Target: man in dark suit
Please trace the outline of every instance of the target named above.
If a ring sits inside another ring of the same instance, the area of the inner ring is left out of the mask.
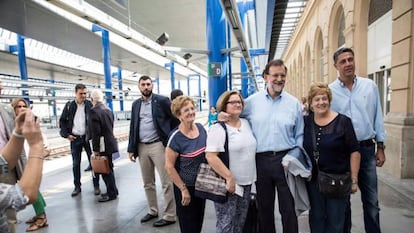
[[[100,199],[97,200],[100,202],[105,202],[110,201],[116,199],[118,194],[118,190],[116,186],[113,168],[112,154],[118,151],[118,144],[113,132],[114,120],[114,116],[110,109],[104,104],[103,99],[103,94],[101,90],[93,90],[91,93],[91,98],[93,106],[90,111],[89,115],[88,124],[89,133],[88,135],[92,142],[92,148],[94,156],[107,156],[110,169],[110,174],[101,174],[107,188],[107,193],[102,195]],[[101,145],[101,137],[103,137],[103,145]]]
[[[74,184],[75,188],[71,195],[73,197],[81,193],[81,184],[80,180],[81,176],[80,169],[82,148],[84,148],[87,154],[90,167],[90,157],[92,153],[90,146],[86,139],[88,119],[88,115],[92,106],[92,103],[86,99],[87,95],[87,87],[83,84],[77,84],[75,87],[76,99],[66,104],[59,121],[60,125],[60,135],[70,141],[70,145],[73,162],[73,166]],[[99,176],[93,178],[94,192],[95,196],[100,194],[99,183]]]
[[[141,169],[149,210],[149,211],[141,220],[142,223],[158,217],[159,210],[158,210],[154,167],[156,168],[161,180],[165,204],[163,216],[160,220],[156,221],[152,226],[159,227],[169,225],[175,223],[176,219],[176,214],[172,183],[167,174],[165,168],[165,148],[168,136],[171,130],[171,121],[173,117],[170,107],[171,103],[167,97],[162,96],[152,93],[153,84],[151,78],[147,76],[142,76],[139,80],[139,86],[142,96],[141,98],[133,102],[132,107],[128,149],[130,161],[135,162],[137,157],[139,161]]]

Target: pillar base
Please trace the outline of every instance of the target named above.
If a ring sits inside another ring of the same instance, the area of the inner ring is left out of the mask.
[[[400,113],[395,113],[391,112],[387,114],[384,120],[385,124],[385,129],[387,133],[386,145],[387,147],[385,152],[386,156],[386,161],[383,168],[388,172],[394,176],[398,178],[414,178],[414,114]]]

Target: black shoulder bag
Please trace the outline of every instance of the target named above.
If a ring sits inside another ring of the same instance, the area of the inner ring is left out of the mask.
[[[311,119],[311,125],[313,145],[313,153],[318,171],[317,181],[319,192],[323,195],[330,198],[342,198],[350,195],[352,187],[352,181],[351,177],[350,172],[343,174],[337,174],[327,173],[320,170],[318,164],[319,156],[319,152],[316,143],[316,136],[314,123],[314,119]]]
[[[195,196],[202,198],[211,200],[215,202],[223,203],[227,201],[227,197],[226,180],[214,171],[214,170],[206,161],[200,164],[195,183]],[[224,148],[225,146],[225,151],[219,153],[219,157],[228,168],[229,166],[228,141],[227,129],[224,122],[218,122],[224,129],[226,134],[225,143]]]

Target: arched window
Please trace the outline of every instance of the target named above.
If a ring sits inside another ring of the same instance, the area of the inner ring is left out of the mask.
[[[338,26],[338,48],[345,46],[345,38],[344,34],[345,24],[344,14],[343,10],[342,10],[339,17]]]

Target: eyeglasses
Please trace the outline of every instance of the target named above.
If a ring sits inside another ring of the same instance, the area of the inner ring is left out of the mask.
[[[16,108],[27,108],[27,106],[25,105],[17,105]]]
[[[228,101],[227,104],[236,105],[237,104],[241,105],[242,103],[242,101]]]
[[[190,107],[188,108],[182,109],[181,112],[183,114],[185,114],[190,112],[194,112],[195,111],[195,107]]]

